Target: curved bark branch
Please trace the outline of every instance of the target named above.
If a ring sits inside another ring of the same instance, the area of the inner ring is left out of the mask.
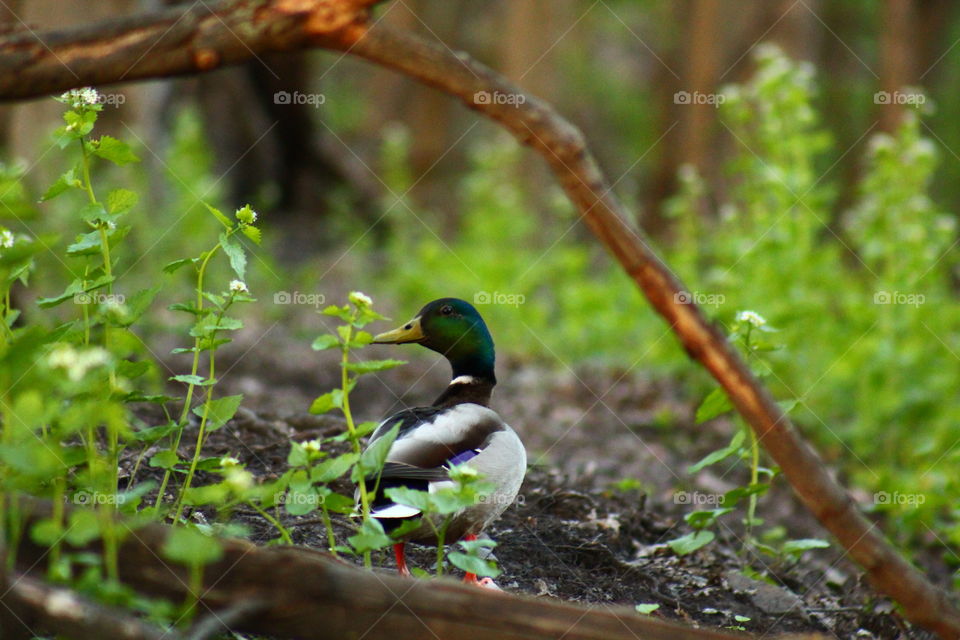
[[[505,126],[520,142],[540,152],[581,214],[583,220],[640,287],[658,314],[664,317],[689,354],[711,372],[784,473],[803,502],[864,569],[874,586],[902,604],[906,618],[947,638],[960,638],[960,614],[943,591],[935,587],[894,549],[827,472],[820,458],[798,434],[790,421],[722,335],[694,304],[684,304],[683,286],[627,221],[628,215],[594,161],[579,130],[552,109],[461,52],[457,54],[413,35],[383,28],[367,29],[367,8],[377,0],[242,0],[204,4],[186,12],[175,10],[54,34],[22,33],[0,39],[0,99],[26,98],[80,86],[204,71],[265,52],[316,46],[348,52],[402,73],[462,100],[466,105]]]
[[[198,612],[233,630],[272,637],[317,640],[363,637],[373,640],[422,640],[427,637],[467,640],[549,640],[561,637],[570,640],[637,640],[736,640],[743,637],[720,631],[696,629],[638,614],[629,607],[583,606],[483,589],[450,580],[417,580],[363,569],[310,549],[294,547],[260,548],[244,541],[223,540],[223,557],[203,569],[204,587],[199,594]],[[161,558],[170,527],[153,523],[141,529],[128,529],[119,551],[120,579],[141,593],[179,603],[187,600],[190,578],[187,568]],[[17,552],[17,564],[27,570],[42,572],[47,548],[24,540]],[[154,639],[159,634],[125,635],[108,625],[100,627],[100,634],[77,637],[104,640]],[[206,637],[213,626],[200,622],[189,638]],[[49,512],[49,505],[36,504],[32,517],[38,519]]]
[[[39,635],[40,631],[61,634],[74,640],[104,640],[108,632],[110,640],[183,640],[178,633],[161,629],[138,618],[126,610],[109,608],[81,596],[62,586],[53,586],[36,578],[17,574],[7,574],[0,584],[2,591],[0,598],[0,636],[8,640],[28,640]]]
[[[343,39],[343,33],[366,21],[369,7],[377,0],[237,0],[229,1],[196,2],[189,8],[176,7],[65,31],[37,33],[28,29],[0,38],[0,100],[20,99],[58,93],[70,88],[203,72],[249,59],[260,54],[319,46],[331,47]]]
[[[581,132],[546,103],[523,92],[508,80],[462,53],[454,53],[417,36],[380,27],[352,34],[355,38],[342,44],[353,54],[398,71],[461,99],[465,105],[502,124],[520,142],[536,150],[547,161],[564,190],[580,211],[581,218],[631,276],[659,315],[666,320],[690,356],[700,362],[725,390],[739,413],[754,431],[808,509],[832,533],[866,573],[873,586],[902,604],[906,618],[947,638],[960,638],[960,615],[944,592],[932,584],[888,543],[874,523],[867,521],[845,490],[830,475],[820,456],[800,437],[792,423],[719,330],[709,322],[698,306],[690,302],[680,281],[649,247],[641,233],[625,221],[629,217],[590,153]]]

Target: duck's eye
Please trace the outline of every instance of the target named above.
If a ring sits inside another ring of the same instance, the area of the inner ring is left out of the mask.
[[[441,308],[441,313],[444,315],[449,315],[453,313],[453,309],[451,305],[446,305]]]

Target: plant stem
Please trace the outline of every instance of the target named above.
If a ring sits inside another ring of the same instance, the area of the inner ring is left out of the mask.
[[[191,382],[188,387],[181,415],[178,421],[178,428],[171,444],[170,450],[176,453],[178,449],[190,410],[195,384]],[[219,243],[206,253],[198,269],[196,309],[198,318],[203,306],[203,282],[207,266],[210,260],[220,247]],[[154,506],[154,514],[158,515],[165,491],[172,473],[172,469],[166,469]],[[195,337],[191,370],[191,376],[196,376],[199,369],[200,349],[201,337]]]
[[[246,504],[248,504],[278,530],[284,543],[289,545],[293,545],[293,542],[288,530],[286,529],[278,519],[272,516],[253,501],[251,501]]]
[[[334,557],[339,557],[336,548],[336,541],[331,519],[327,508],[325,504],[321,504],[321,510],[323,522],[326,530],[329,550]]]
[[[438,529],[434,527],[437,539],[436,570],[437,577],[442,577],[443,573],[443,562],[445,547],[445,535],[450,522],[450,517],[444,519],[444,524]],[[428,521],[431,519],[427,516]]]
[[[175,510],[174,524],[178,523],[182,514],[184,497],[191,485],[202,450],[206,433],[206,426],[208,421],[210,408],[213,400],[213,388],[211,385],[207,392],[203,413],[200,424],[194,452],[189,469],[183,484],[180,489]],[[213,379],[215,371],[215,347],[211,347],[209,357],[209,380]],[[216,318],[222,317],[222,311]],[[215,330],[212,338],[215,338]]]
[[[54,479],[52,510],[52,520],[54,524],[54,542],[50,549],[50,557],[48,567],[48,577],[55,582],[59,577],[59,568],[61,556],[61,541],[64,522],[65,477],[60,475]]]
[[[368,521],[370,517],[369,496],[367,491],[365,473],[362,463],[362,453],[349,402],[349,386],[350,382],[348,369],[349,359],[349,343],[352,338],[353,332],[353,326],[348,323],[346,335],[343,341],[341,368],[342,409],[347,424],[349,436],[354,452],[359,456],[356,464],[359,478],[358,487],[360,495],[362,517],[364,522]],[[368,569],[372,568],[371,552],[366,550],[363,554],[364,566]]]

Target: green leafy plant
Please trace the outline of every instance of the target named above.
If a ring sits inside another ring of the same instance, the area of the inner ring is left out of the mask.
[[[311,413],[320,414],[336,409],[342,411],[347,427],[345,435],[351,446],[352,452],[324,462],[310,470],[303,478],[310,480],[305,486],[311,491],[318,491],[314,485],[326,483],[349,471],[358,488],[361,522],[359,530],[349,541],[355,550],[363,556],[365,566],[371,567],[371,551],[389,545],[391,541],[378,521],[370,517],[370,496],[376,493],[379,476],[388,452],[398,433],[399,425],[394,426],[364,451],[360,439],[371,433],[378,425],[374,422],[356,423],[348,399],[359,377],[393,368],[405,363],[399,360],[351,360],[351,353],[371,343],[374,337],[362,329],[372,321],[387,319],[373,310],[372,299],[360,292],[352,292],[346,305],[330,305],[324,309],[323,314],[337,318],[343,323],[333,332],[319,336],[312,344],[313,349],[319,351],[335,348],[340,350],[341,386],[316,398],[310,408]],[[332,550],[336,550],[328,511],[331,506],[325,501],[335,495],[328,490],[323,499],[324,519]],[[295,446],[291,453],[291,458],[300,455]],[[335,498],[338,510],[343,502],[342,498]],[[373,487],[367,485],[371,476],[375,478]]]
[[[479,576],[496,577],[501,572],[493,561],[482,557],[485,549],[492,549],[497,543],[489,539],[462,540],[458,542],[463,551],[447,551],[445,546],[447,532],[455,514],[488,498],[494,484],[485,481],[478,472],[466,464],[451,467],[448,474],[453,484],[431,492],[404,487],[393,487],[386,489],[386,495],[397,503],[419,509],[422,515],[413,526],[428,526],[437,538],[437,545],[435,571],[437,576],[443,576],[444,554],[454,566]]]

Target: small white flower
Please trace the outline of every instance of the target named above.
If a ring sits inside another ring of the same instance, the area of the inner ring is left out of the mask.
[[[767,320],[754,311],[747,310],[738,312],[736,319],[739,322],[744,323],[748,323],[757,328],[761,327],[767,323]]]
[[[220,465],[225,468],[230,467],[239,466],[240,462],[237,458],[230,456],[224,456],[220,458]]]
[[[78,90],[79,97],[85,104],[90,105],[98,103],[100,99],[98,92],[94,89],[90,87],[86,87]]]
[[[253,483],[253,478],[250,472],[236,466],[227,468],[225,480],[229,487],[238,493],[243,492],[250,488]]]
[[[359,306],[366,306],[368,307],[372,305],[372,299],[364,293],[358,291],[354,291],[349,294],[348,298],[354,305]]]
[[[109,353],[105,350],[98,347],[82,350],[77,350],[69,345],[64,345],[57,348],[48,355],[47,361],[51,367],[65,369],[70,380],[75,382],[81,380],[89,370],[108,364],[110,359]]]
[[[6,229],[0,231],[0,247],[5,248],[12,248],[15,242],[15,238],[12,232]]]
[[[74,89],[66,92],[61,95],[59,99],[62,102],[69,105],[74,108],[94,105],[100,103],[101,97],[96,90],[90,87],[83,87],[85,88]]]
[[[320,452],[321,448],[321,444],[320,440],[315,439],[313,440],[307,441],[301,444],[306,452],[316,453]]]
[[[230,291],[236,293],[249,293],[248,287],[243,281],[239,280],[232,280],[229,285]]]

